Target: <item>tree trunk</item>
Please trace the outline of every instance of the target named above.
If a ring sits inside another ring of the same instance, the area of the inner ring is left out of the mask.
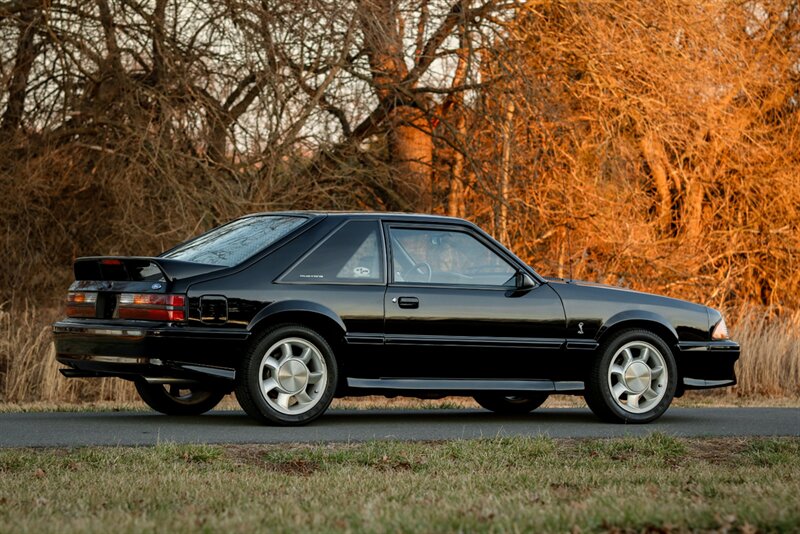
[[[454,153],[454,158],[451,175],[448,199],[448,215],[455,217],[465,217],[464,178],[465,155],[462,150],[456,149]],[[445,115],[450,108],[454,111],[455,119],[454,129],[458,143],[466,146],[466,119],[463,107],[464,99],[463,92],[457,91],[450,95],[442,107],[442,115]],[[451,85],[456,90],[466,82],[470,46],[469,35],[464,25],[460,24],[458,60]]]
[[[371,70],[373,89],[382,106],[395,105],[387,118],[389,149],[389,164],[392,168],[391,186],[393,190],[387,207],[391,209],[426,211],[431,209],[431,193],[433,144],[426,110],[410,96],[411,85],[404,81],[409,74],[404,58],[403,36],[397,25],[402,16],[399,12],[397,3],[392,0],[365,0],[360,5],[360,19]]]
[[[448,197],[448,208],[447,212],[449,216],[458,217],[465,217],[464,189],[464,177],[465,157],[461,150],[455,150]],[[463,110],[457,110],[457,115],[455,129],[458,136],[463,140],[466,136],[466,123]]]
[[[672,197],[669,186],[667,170],[667,158],[660,140],[653,132],[649,131],[641,138],[641,144],[642,152],[649,167],[654,181],[659,198],[657,209],[658,226],[661,231],[667,234],[671,232],[672,222]]]
[[[500,180],[498,186],[498,200],[496,214],[496,238],[504,244],[508,244],[508,231],[507,227],[508,211],[508,188],[511,170],[511,138],[513,127],[513,120],[515,109],[514,103],[510,95],[508,95],[506,104],[502,129],[503,141],[502,141],[501,164]]]
[[[15,57],[15,61],[7,87],[8,97],[6,108],[0,126],[0,134],[11,136],[19,129],[22,121],[27,93],[27,88],[29,76],[38,51],[34,41],[36,30],[36,25],[39,19],[40,13],[38,9],[30,9],[21,13],[20,17],[21,23],[20,32],[17,42]]]
[[[167,0],[156,0],[152,16],[152,52],[153,62],[151,74],[153,86],[158,86],[165,82],[167,68],[165,56],[165,16]]]
[[[702,212],[705,193],[705,188],[698,178],[694,178],[687,184],[686,191],[686,197],[684,203],[683,226],[684,232],[689,243],[695,242],[701,237],[703,228]]]
[[[422,211],[427,212],[432,209],[430,189],[431,185],[433,145],[428,118],[424,111],[408,106],[402,106],[395,109],[390,116],[389,125],[389,151],[390,163],[393,169],[392,186],[399,198],[403,200],[404,205],[393,206],[395,208],[407,211]]]

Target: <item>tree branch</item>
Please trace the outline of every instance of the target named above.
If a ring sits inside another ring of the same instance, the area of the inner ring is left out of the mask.
[[[487,12],[495,6],[495,0],[491,0],[484,4],[474,9],[467,9],[467,6],[471,0],[458,0],[451,8],[448,14],[428,41],[414,66],[402,82],[405,85],[409,85],[413,86],[417,81],[427,70],[436,57],[435,52],[451,34],[453,29],[461,20],[468,21],[473,18],[480,16]]]

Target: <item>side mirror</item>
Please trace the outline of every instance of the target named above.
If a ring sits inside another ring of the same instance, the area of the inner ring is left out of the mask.
[[[515,285],[517,290],[521,290],[523,291],[533,289],[536,285],[536,283],[532,277],[528,274],[522,271],[518,271],[515,276]]]

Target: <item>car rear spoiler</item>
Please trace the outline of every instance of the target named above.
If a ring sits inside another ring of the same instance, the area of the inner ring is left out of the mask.
[[[77,258],[74,264],[75,280],[141,281],[146,280],[154,280],[153,275],[161,275],[165,281],[170,282],[212,272],[227,268],[223,266],[198,263],[154,257],[132,257],[97,256]]]

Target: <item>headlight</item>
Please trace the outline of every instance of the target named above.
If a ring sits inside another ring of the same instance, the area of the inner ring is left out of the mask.
[[[719,322],[715,325],[712,331],[712,340],[722,340],[729,339],[729,332],[726,324],[724,318],[720,318]]]

